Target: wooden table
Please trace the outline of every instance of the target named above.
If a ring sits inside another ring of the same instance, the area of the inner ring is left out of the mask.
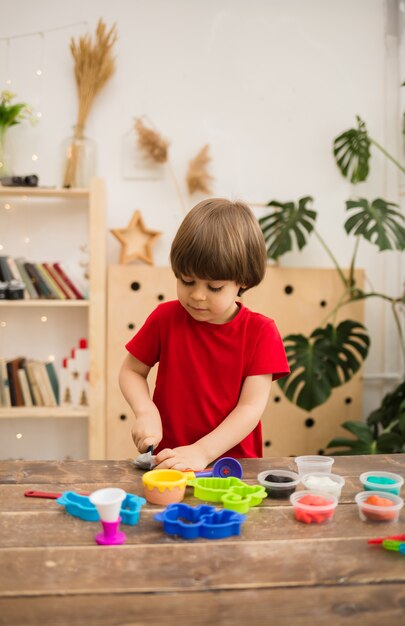
[[[69,490],[90,491],[106,486],[120,486],[128,492],[142,495],[141,472],[125,461],[82,461],[50,462],[0,461],[0,624],[5,625],[138,625],[238,625],[337,626],[351,624],[383,626],[405,624],[405,556],[367,545],[366,538],[405,533],[405,509],[401,511],[399,524],[375,524],[361,522],[353,496],[361,489],[358,474],[369,469],[392,471],[405,476],[405,454],[373,456],[337,457],[333,470],[347,479],[333,522],[322,525],[306,525],[295,521],[288,501],[266,499],[261,506],[251,510],[239,536],[221,540],[187,541],[165,534],[153,517],[160,507],[150,505],[144,506],[138,526],[124,526],[128,541],[123,546],[101,547],[94,543],[94,535],[101,527],[99,523],[84,522],[67,514],[54,500],[24,498],[24,490],[59,491]],[[257,472],[277,467],[295,469],[292,457],[243,461],[245,482],[254,483]],[[201,503],[188,494],[186,503]]]

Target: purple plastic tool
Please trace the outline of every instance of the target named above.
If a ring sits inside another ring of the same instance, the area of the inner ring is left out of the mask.
[[[121,521],[121,516],[119,519],[113,522],[108,522],[101,520],[104,532],[98,533],[95,537],[96,542],[100,545],[118,545],[124,543],[126,539],[126,535],[118,529]]]
[[[225,478],[231,477],[242,478],[243,474],[242,466],[235,458],[229,457],[223,457],[215,462],[212,470],[210,470],[199,472],[195,472],[195,477],[209,477],[211,476]]]

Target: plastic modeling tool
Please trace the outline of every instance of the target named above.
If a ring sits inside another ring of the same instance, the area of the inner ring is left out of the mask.
[[[57,499],[59,498],[63,495],[62,492],[58,493],[54,492],[44,492],[32,490],[29,490],[24,492],[24,496],[27,497],[31,497],[49,499]],[[90,494],[88,493],[83,493],[79,495],[87,496]]]
[[[179,504],[169,504],[164,511],[154,516],[154,519],[163,523],[163,528],[166,533],[172,535],[178,535],[184,539],[190,540],[200,537],[208,539],[220,539],[240,534],[241,524],[245,521],[246,516],[232,511],[223,509],[218,511],[214,506],[202,505],[195,507],[182,503]]]
[[[117,488],[105,488],[93,492],[90,496],[90,502],[96,507],[100,517],[104,532],[98,533],[95,537],[96,542],[101,545],[116,545],[124,543],[126,539],[125,534],[119,530],[119,525],[122,518],[119,516],[122,503],[127,495],[124,490]]]
[[[405,555],[405,542],[397,541],[388,539],[384,539],[382,543],[382,547],[387,550],[398,552]]]

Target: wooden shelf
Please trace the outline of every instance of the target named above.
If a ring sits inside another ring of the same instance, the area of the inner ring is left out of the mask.
[[[85,323],[90,355],[90,363],[89,406],[76,409],[69,407],[0,407],[0,419],[14,419],[29,418],[87,418],[88,455],[90,459],[105,459],[105,352],[106,337],[105,333],[106,311],[106,245],[107,241],[105,185],[101,179],[93,179],[89,189],[38,188],[18,187],[0,187],[0,208],[8,201],[12,206],[12,198],[28,208],[38,206],[38,200],[59,200],[51,204],[49,215],[55,209],[58,213],[62,212],[61,221],[69,219],[69,213],[73,202],[80,200],[78,214],[82,209],[86,211],[88,224],[87,243],[89,250],[89,300],[50,300],[46,299],[22,300],[0,300],[0,310],[5,318],[17,316],[17,310],[23,308],[31,318],[38,315],[38,309],[53,308],[61,308],[76,319],[75,311],[81,309],[86,318]],[[47,337],[45,327],[43,337],[48,349],[52,350],[52,342],[58,341],[58,347],[66,342],[61,321],[60,332],[57,337]],[[64,237],[63,229],[52,230],[52,222],[48,221],[46,226],[50,234],[56,237]],[[6,228],[11,229],[13,215],[1,210],[1,215],[7,218]],[[15,324],[10,332],[18,334],[18,328]],[[70,347],[65,345],[64,353]],[[56,327],[60,321],[55,320]],[[43,215],[36,218],[44,219]],[[51,219],[47,214],[46,219]],[[41,248],[37,253],[42,253]]]
[[[83,418],[87,418],[89,415],[89,410],[75,409],[65,407],[23,407],[14,407],[0,408],[0,419],[9,418]]]
[[[89,307],[89,300],[59,300],[37,299],[34,300],[0,300],[0,307],[59,307],[80,307],[84,308]]]
[[[13,197],[25,197],[30,198],[41,197],[71,199],[81,198],[88,199],[90,193],[89,189],[66,189],[62,188],[20,187],[8,187],[0,185],[0,196]]]

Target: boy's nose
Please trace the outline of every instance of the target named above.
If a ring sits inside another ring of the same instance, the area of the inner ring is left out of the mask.
[[[192,291],[191,295],[192,299],[200,301],[203,300],[205,300],[205,294],[203,289],[199,287],[197,287]]]

